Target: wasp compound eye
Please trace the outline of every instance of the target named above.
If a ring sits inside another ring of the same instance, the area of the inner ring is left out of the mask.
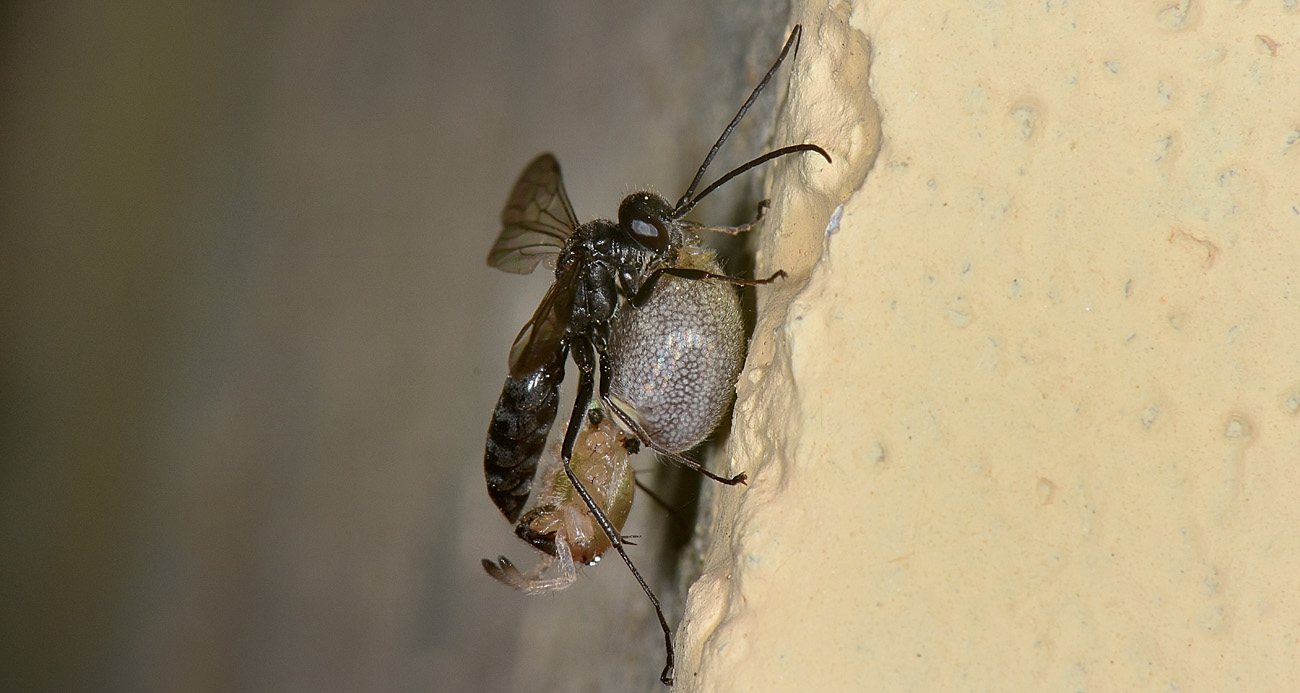
[[[619,225],[634,242],[650,251],[661,252],[667,249],[670,239],[668,224],[672,210],[665,199],[657,195],[642,192],[630,195],[623,200],[619,209]]]

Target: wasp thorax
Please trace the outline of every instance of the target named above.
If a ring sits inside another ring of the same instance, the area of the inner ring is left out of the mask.
[[[624,303],[612,319],[608,354],[612,362],[610,391],[613,400],[642,426],[654,442],[672,452],[683,452],[697,445],[714,430],[732,401],[744,354],[744,333],[738,297],[731,284],[707,280],[689,280],[669,275],[662,276],[649,300],[638,308]],[[683,252],[678,265],[720,274],[710,252]]]

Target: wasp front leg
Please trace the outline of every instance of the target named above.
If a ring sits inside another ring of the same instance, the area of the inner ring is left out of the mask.
[[[653,295],[655,287],[663,275],[668,275],[694,281],[707,280],[728,284],[742,286],[752,286],[765,285],[787,276],[784,270],[778,270],[766,279],[747,279],[709,272],[704,270],[678,267],[665,267],[654,270],[643,282],[630,302],[637,307],[642,307]]]
[[[714,226],[686,220],[679,222],[683,227],[693,232],[706,231],[731,235],[737,235],[750,231],[761,222],[770,206],[770,200],[764,199],[758,203],[755,217],[747,223],[735,226]]]

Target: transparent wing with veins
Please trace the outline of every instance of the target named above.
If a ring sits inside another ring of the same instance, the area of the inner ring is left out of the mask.
[[[523,327],[512,345],[509,361],[511,374],[515,377],[524,377],[551,364],[560,352],[564,335],[571,318],[578,276],[578,263],[573,263],[561,274],[548,290],[535,313]]]
[[[543,258],[559,252],[578,224],[564,188],[558,161],[551,153],[543,153],[530,162],[518,179],[501,214],[502,229],[487,258],[488,265],[509,272],[520,274],[530,274]]]

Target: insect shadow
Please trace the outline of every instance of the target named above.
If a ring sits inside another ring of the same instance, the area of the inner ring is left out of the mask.
[[[700,200],[748,170],[782,156],[812,151],[831,161],[824,148],[808,143],[783,146],[746,162],[695,193],[714,157],[799,41],[802,27],[795,25],[780,54],[710,150],[687,189],[675,205],[653,192],[636,192],[622,199],[617,220],[597,219],[580,225],[565,191],[558,162],[549,152],[536,157],[521,173],[501,214],[503,228],[488,256],[489,265],[508,272],[530,274],[543,259],[554,262],[556,279],[511,346],[508,375],[492,417],[485,448],[484,472],[490,498],[523,539],[560,563],[559,583],[541,577],[544,567],[525,575],[502,556],[499,564],[483,561],[488,574],[525,591],[540,592],[570,584],[582,518],[567,512],[577,505],[561,503],[565,512],[522,515],[558,408],[559,390],[570,356],[578,369],[577,396],[559,450],[560,468],[592,521],[629,569],[653,605],[664,635],[666,661],[660,679],[667,686],[673,681],[672,635],[658,600],[625,551],[615,497],[594,494],[573,463],[586,412],[598,399],[603,411],[640,444],[714,480],[731,485],[745,482],[745,474],[721,477],[682,455],[711,433],[731,402],[744,350],[743,326],[734,286],[767,284],[785,275],[779,270],[765,279],[744,279],[723,275],[711,253],[700,248],[697,231],[739,233],[751,229],[765,214],[764,202],[751,222],[735,227],[710,226],[684,219]],[[592,452],[599,426],[582,443],[586,460],[608,460],[620,453]],[[552,474],[543,481],[552,492],[557,482]],[[550,524],[534,525],[544,515]]]

